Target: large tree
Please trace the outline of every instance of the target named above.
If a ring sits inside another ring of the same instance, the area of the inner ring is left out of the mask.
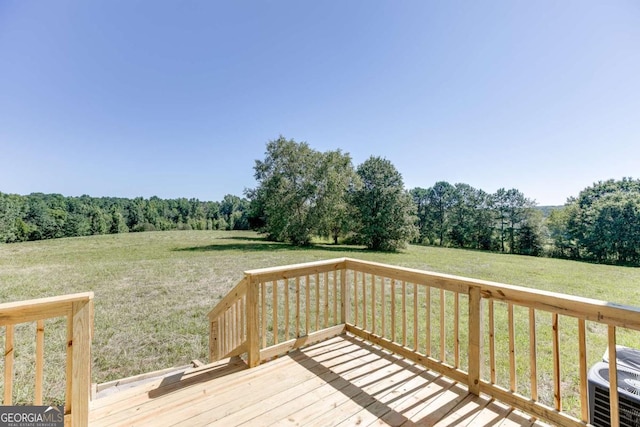
[[[396,169],[390,161],[379,157],[371,157],[357,168],[357,173],[361,180],[361,184],[352,191],[352,202],[355,209],[358,226],[356,232],[357,240],[364,244],[370,249],[377,250],[394,251],[403,247],[417,235],[415,206],[409,193],[405,191],[401,174]]]
[[[413,200],[413,202],[416,207],[417,223],[419,234],[416,238],[416,243],[429,243],[431,239],[428,237],[432,234],[430,225],[428,219],[428,198],[429,190],[421,187],[415,187],[409,193]]]
[[[576,199],[570,199],[565,207],[567,213],[565,234],[567,240],[577,243],[577,249],[573,252],[583,258],[591,259],[600,262],[640,264],[640,181],[629,178],[624,178],[618,181],[613,180],[601,181],[583,190]]]
[[[255,177],[258,182],[257,188],[248,191],[247,195],[251,200],[251,222],[270,238],[279,241],[285,241],[297,245],[309,244],[313,235],[319,235],[332,238],[336,244],[339,237],[348,231],[351,219],[346,198],[347,190],[353,186],[357,179],[349,155],[338,150],[322,153],[310,148],[308,144],[286,139],[282,137],[268,143],[264,161],[256,161],[255,170]]]
[[[289,242],[296,245],[305,245],[310,243],[313,233],[316,219],[312,213],[316,205],[317,191],[317,183],[315,174],[321,163],[321,154],[310,148],[308,144],[304,142],[298,143],[292,139],[288,140],[281,136],[276,140],[268,141],[264,161],[256,160],[254,168],[258,187],[248,195],[253,198],[254,203],[260,206],[264,220],[264,225],[261,231],[273,240]]]
[[[454,187],[449,183],[445,181],[440,181],[428,190],[428,202],[429,222],[435,231],[439,246],[444,246],[446,238],[448,234],[449,226],[448,221],[450,212],[453,202]]]
[[[22,240],[19,228],[21,222],[21,213],[20,198],[0,192],[0,243],[7,243]]]
[[[518,246],[516,241],[519,233],[522,226],[526,224],[529,217],[529,210],[535,206],[535,202],[525,197],[524,194],[516,189],[505,190],[504,188],[500,188],[492,197],[492,207],[495,213],[500,244],[501,251],[505,253],[505,243],[508,243],[509,253],[516,253]],[[536,228],[530,228],[527,232],[531,232]]]
[[[316,218],[317,232],[320,236],[330,237],[336,245],[340,237],[350,232],[353,227],[352,209],[347,200],[347,193],[349,189],[354,187],[358,181],[358,176],[355,172],[349,154],[337,150],[327,152],[323,154],[320,167],[317,171],[317,203],[315,213]]]
[[[471,247],[474,241],[474,220],[478,207],[477,190],[469,185],[461,183],[456,183],[452,190],[450,198],[449,231],[449,240],[454,246],[461,247]]]

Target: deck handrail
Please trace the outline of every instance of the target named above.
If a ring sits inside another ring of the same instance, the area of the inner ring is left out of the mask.
[[[93,332],[93,292],[88,292],[61,296],[0,304],[0,327],[5,327],[4,386],[3,406],[13,404],[14,348],[15,325],[36,322],[35,371],[35,388],[34,405],[43,405],[45,319],[67,317],[66,334],[66,386],[64,412],[65,424],[75,427],[88,426],[89,400],[91,379],[91,343]]]
[[[250,366],[301,346],[347,331],[467,385],[471,394],[485,393],[545,421],[562,426],[586,426],[589,418],[587,372],[588,368],[587,321],[606,328],[604,345],[608,346],[611,384],[610,403],[611,426],[620,424],[616,375],[616,334],[618,329],[640,331],[640,308],[517,286],[347,258],[246,271],[243,280],[246,287],[245,322],[242,326],[247,338],[242,350],[247,353]],[[564,409],[563,369],[574,369],[568,359],[576,359],[579,385],[573,393],[579,395],[579,403],[571,413]],[[562,330],[566,327],[577,328],[577,342],[570,343],[569,350],[561,351]],[[551,361],[549,373],[539,362],[542,356]],[[516,341],[516,337],[525,335],[525,344]],[[537,380],[543,376],[550,379],[544,383]],[[517,371],[527,364],[525,374]],[[224,302],[230,308],[230,300]]]

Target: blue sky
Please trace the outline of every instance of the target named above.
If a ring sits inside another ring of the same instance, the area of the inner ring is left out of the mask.
[[[23,194],[37,192],[100,196],[220,199],[227,193],[242,195],[244,189],[255,186],[253,164],[264,157],[265,143],[283,135],[322,151],[339,148],[351,155],[356,166],[372,155],[389,158],[403,175],[406,188],[432,186],[436,181],[463,182],[492,193],[500,187],[516,188],[542,205],[561,204],[595,181],[626,176],[640,178],[640,1],[357,1],[20,1],[0,0],[0,192]]]

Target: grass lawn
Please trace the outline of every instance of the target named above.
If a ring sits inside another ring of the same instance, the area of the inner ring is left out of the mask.
[[[188,364],[193,359],[208,360],[208,329],[206,314],[242,276],[243,270],[346,256],[356,258],[518,285],[640,306],[640,269],[599,265],[552,259],[516,256],[455,249],[413,246],[397,254],[371,253],[355,247],[323,245],[302,249],[262,240],[257,234],[250,232],[173,231],[122,234],[0,245],[0,303],[86,291],[95,292],[95,334],[93,344],[93,381],[98,383],[164,368]],[[48,335],[63,339],[60,322],[52,322]],[[30,351],[30,338],[16,348],[17,357]],[[21,364],[17,361],[15,370],[29,372],[30,360]],[[56,382],[55,369],[48,369],[46,375],[52,383]],[[46,392],[53,396],[60,391],[52,387]]]

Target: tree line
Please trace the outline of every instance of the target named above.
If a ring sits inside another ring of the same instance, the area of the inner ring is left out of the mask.
[[[466,184],[450,184],[446,182],[438,182],[430,188],[415,188],[406,192],[400,172],[387,160],[373,156],[354,169],[349,155],[340,151],[318,152],[307,145],[281,137],[268,143],[264,160],[255,161],[255,176],[259,186],[246,193],[251,202],[250,217],[252,225],[272,239],[300,245],[308,244],[314,236],[330,237],[336,244],[339,238],[351,242],[363,244],[372,249],[393,250],[401,248],[408,242],[433,245],[480,249],[532,255],[540,255],[543,249],[541,215],[535,208],[535,203],[516,189],[501,189],[492,195]]]
[[[0,242],[8,243],[25,241],[115,233],[178,229],[187,230],[237,230],[249,228],[248,213],[249,201],[234,195],[226,195],[221,202],[203,202],[196,199],[161,199],[155,196],[148,199],[140,197],[134,199],[106,197],[98,198],[85,195],[78,197],[66,197],[59,194],[48,194],[36,193],[24,196],[0,193]]]
[[[211,230],[237,230],[252,229],[264,234],[268,239],[299,245],[309,245],[316,236],[338,242],[359,244],[371,249],[393,251],[410,243],[493,251],[536,256],[549,256],[605,263],[640,265],[640,180],[628,178],[598,182],[586,188],[576,197],[569,198],[564,206],[543,209],[517,189],[501,188],[492,194],[463,183],[436,182],[432,187],[406,190],[401,175],[389,160],[373,156],[354,168],[350,155],[339,150],[319,152],[308,145],[281,137],[267,143],[264,159],[255,161],[254,171],[257,187],[245,191],[245,198],[227,194],[221,202],[203,202],[196,199],[124,198],[65,197],[61,195],[36,193],[26,196],[0,193],[0,243],[112,233],[182,229]]]
[[[575,198],[569,198],[565,206],[541,208],[517,189],[500,188],[492,194],[463,183],[436,182],[432,187],[405,190],[401,175],[389,161],[373,156],[355,169],[349,155],[340,151],[317,152],[307,145],[281,137],[268,143],[264,160],[257,160],[254,169],[258,186],[246,192],[250,205],[249,221],[253,227],[271,239],[301,245],[308,244],[314,236],[331,238],[335,244],[340,239],[345,242],[363,244],[372,249],[395,250],[411,243],[483,250],[535,256],[549,256],[616,264],[640,265],[640,181],[629,178],[599,182],[585,189]]]
[[[625,177],[621,180],[600,181],[580,192],[578,196],[570,198],[562,209],[551,212],[547,222],[548,231],[553,244],[553,256],[598,262],[640,266],[640,180]]]

